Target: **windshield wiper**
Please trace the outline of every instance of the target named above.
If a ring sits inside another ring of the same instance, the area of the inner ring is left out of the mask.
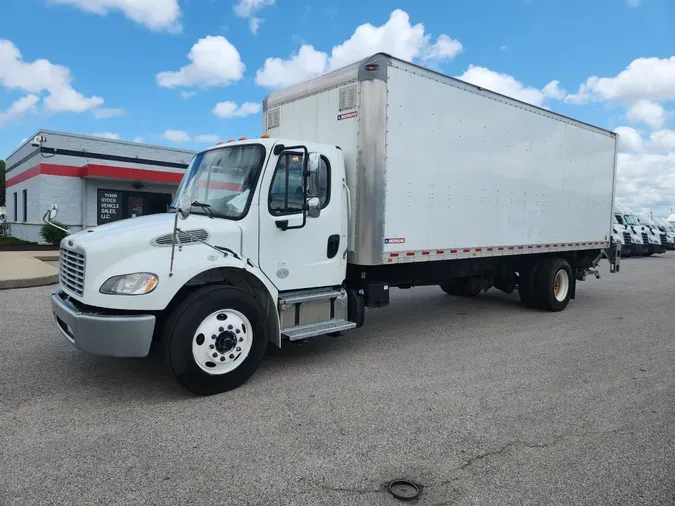
[[[196,206],[201,208],[207,212],[208,215],[212,220],[215,216],[210,205],[196,201],[195,201],[191,203],[192,206]]]

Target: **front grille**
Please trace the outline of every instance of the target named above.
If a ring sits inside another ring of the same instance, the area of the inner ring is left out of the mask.
[[[649,244],[648,234],[643,232],[642,234],[643,244]]]
[[[662,246],[667,244],[667,235],[665,233],[661,233],[663,234],[660,234],[660,238]]]
[[[85,274],[85,255],[65,248],[60,248],[60,283],[62,287],[78,295],[83,295]]]
[[[625,245],[629,245],[632,243],[630,234],[628,232],[624,232],[623,234],[624,242]]]

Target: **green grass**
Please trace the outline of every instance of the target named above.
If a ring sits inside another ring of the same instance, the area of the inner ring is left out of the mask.
[[[4,237],[0,236],[0,245],[37,245],[37,243],[22,240],[17,238],[11,237]]]

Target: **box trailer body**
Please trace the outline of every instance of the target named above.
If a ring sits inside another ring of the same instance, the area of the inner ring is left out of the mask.
[[[222,142],[197,154],[187,168],[169,213],[123,220],[66,236],[61,243],[61,287],[50,297],[59,332],[75,347],[100,355],[145,357],[154,342],[162,350],[174,376],[185,388],[200,395],[222,392],[242,385],[258,367],[267,347],[321,335],[333,335],[364,326],[366,309],[388,306],[390,289],[434,284],[449,295],[472,297],[493,287],[508,294],[516,292],[527,308],[561,312],[575,296],[576,284],[592,274],[599,278],[598,263],[607,257],[611,272],[619,271],[620,247],[614,240],[612,231],[617,135],[378,53],[358,63],[268,95],[263,102],[265,133],[261,138]],[[48,222],[56,217],[56,207],[44,217]]]
[[[538,108],[385,55],[377,55],[373,58],[269,95],[264,102],[264,127],[268,136],[337,144],[344,153],[346,177],[352,199],[351,247],[349,262],[365,265],[550,251],[589,249],[589,245],[605,247],[609,243],[615,187],[617,138],[616,134]]]

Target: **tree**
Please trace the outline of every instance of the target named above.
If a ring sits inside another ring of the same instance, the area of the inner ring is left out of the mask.
[[[4,160],[0,160],[0,207],[5,206],[5,196],[6,192],[5,185],[5,171],[6,165]]]

